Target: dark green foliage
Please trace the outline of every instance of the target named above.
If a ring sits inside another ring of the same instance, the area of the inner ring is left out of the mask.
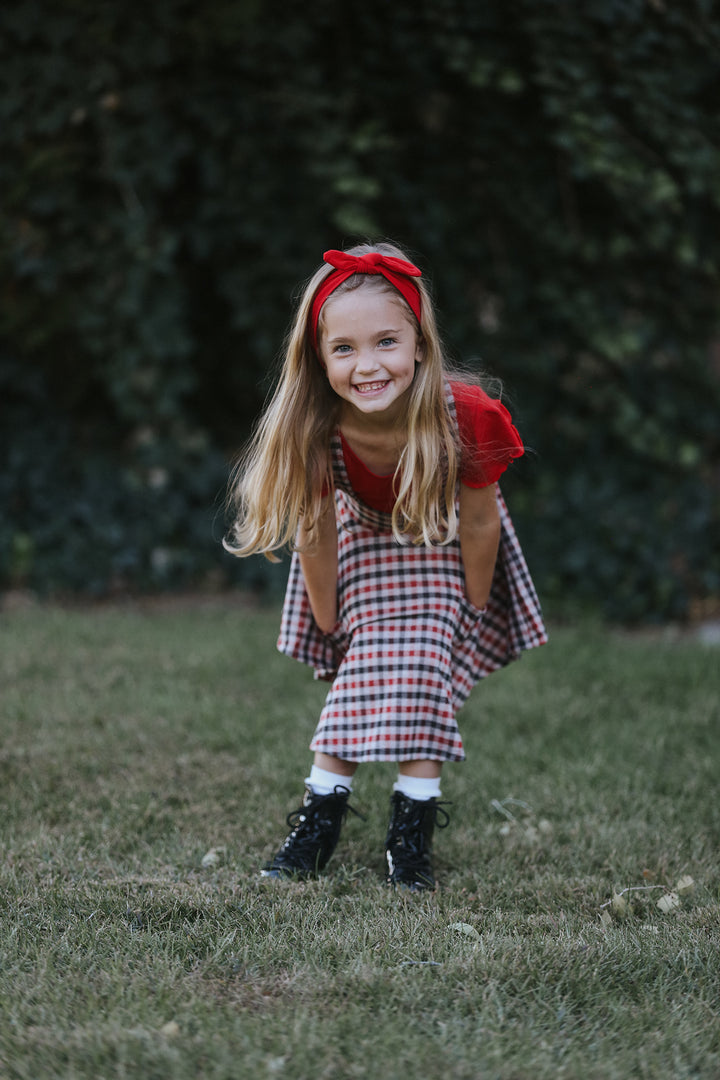
[[[432,279],[451,351],[501,376],[524,439],[533,451],[505,486],[542,593],[579,598],[622,618],[682,615],[692,601],[720,591],[720,523],[717,326],[720,142],[720,19],[710,2],[483,3],[436,0],[410,5],[288,2],[276,10],[249,0],[215,0],[200,6],[176,0],[138,10],[120,2],[9,5],[0,12],[0,409],[0,582],[47,589],[173,586],[215,575],[263,574],[223,555],[217,544],[228,459],[244,439],[268,389],[298,283],[311,274],[322,250],[371,234],[404,242]]]

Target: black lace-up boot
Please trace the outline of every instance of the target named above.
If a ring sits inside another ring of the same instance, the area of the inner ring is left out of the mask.
[[[386,839],[386,853],[388,872],[386,880],[388,884],[414,892],[433,889],[436,884],[431,860],[432,838],[435,825],[444,829],[449,823],[449,816],[437,799],[415,800],[396,790],[391,799],[391,818]]]
[[[288,877],[305,878],[314,876],[325,867],[337,845],[342,825],[349,811],[362,818],[360,813],[348,804],[350,791],[342,785],[337,785],[331,794],[317,795],[307,788],[301,807],[287,816],[287,823],[291,831],[271,862],[265,865],[261,871],[261,876],[275,878]]]

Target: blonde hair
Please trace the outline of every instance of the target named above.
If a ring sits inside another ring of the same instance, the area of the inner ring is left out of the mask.
[[[286,342],[285,357],[278,385],[231,477],[228,502],[235,518],[223,546],[238,557],[261,553],[275,562],[278,549],[294,546],[301,521],[311,544],[320,514],[323,492],[333,489],[330,443],[340,415],[340,400],[330,386],[321,363],[311,343],[309,320],[314,294],[333,268],[324,263],[306,286]],[[410,388],[407,413],[407,438],[394,477],[396,499],[392,514],[392,530],[399,544],[447,544],[457,536],[458,527],[455,498],[459,453],[456,430],[446,400],[446,367],[430,295],[421,277],[413,279],[421,295],[422,321],[420,326],[402,295],[380,276],[357,274],[344,281],[332,296],[360,288],[385,288],[402,305],[407,318],[416,328],[423,354]],[[348,252],[360,256],[374,251],[404,259],[408,256],[390,243],[356,245]],[[319,333],[324,328],[321,311]]]

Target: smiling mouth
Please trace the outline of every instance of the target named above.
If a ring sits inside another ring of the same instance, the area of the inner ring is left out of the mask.
[[[358,393],[362,394],[376,392],[381,390],[388,385],[388,379],[383,381],[371,382],[359,384],[355,384],[354,388]]]

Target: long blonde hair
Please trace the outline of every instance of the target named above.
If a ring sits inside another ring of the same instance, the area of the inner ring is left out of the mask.
[[[286,343],[280,380],[248,444],[231,474],[228,503],[235,517],[223,546],[238,557],[262,553],[273,562],[279,549],[294,546],[301,520],[311,543],[321,512],[323,493],[333,487],[330,443],[340,415],[340,400],[330,386],[310,338],[309,319],[313,297],[333,268],[325,263],[307,283]],[[403,305],[407,317],[416,327],[424,358],[417,366],[408,401],[407,438],[394,477],[396,497],[391,526],[398,543],[445,544],[456,538],[458,526],[455,499],[459,452],[456,432],[446,400],[446,367],[430,295],[421,278],[413,279],[421,294],[422,321],[420,326],[404,298],[382,278],[358,273],[341,284],[334,295],[364,287],[385,288]],[[407,256],[392,243],[356,245],[348,253],[359,256],[375,251],[407,260]]]

